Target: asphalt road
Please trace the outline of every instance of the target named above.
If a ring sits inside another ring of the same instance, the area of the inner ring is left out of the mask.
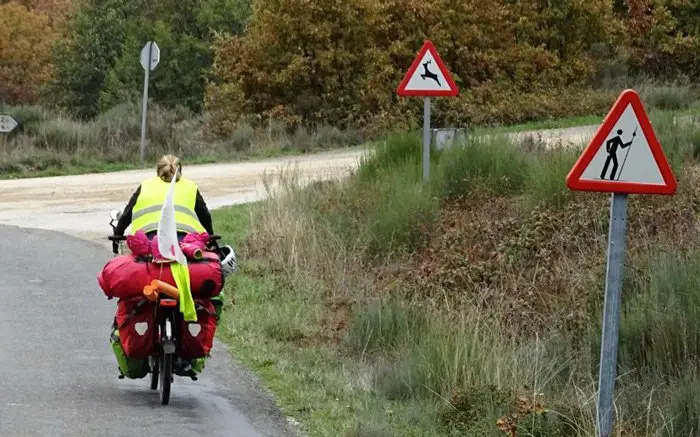
[[[234,365],[222,344],[216,343],[209,364],[198,381],[175,377],[169,406],[160,405],[157,391],[150,391],[148,378],[140,380],[120,380],[108,337],[116,301],[107,301],[96,281],[96,275],[111,256],[102,246],[50,231],[0,226],[0,270],[2,277],[0,304],[0,437],[130,437],[137,436],[278,437],[294,435],[271,399],[248,372]]]
[[[111,255],[104,237],[108,232],[109,209],[122,208],[140,181],[155,172],[149,170],[34,179],[0,181],[0,223],[7,226],[0,226],[0,271],[2,275],[0,304],[0,437],[113,437],[130,436],[283,437],[295,435],[271,399],[249,372],[233,364],[223,345],[217,341],[212,358],[198,382],[176,377],[169,406],[160,406],[157,391],[150,391],[148,380],[120,380],[108,337],[116,302],[106,300],[97,284],[96,276]],[[342,177],[357,164],[366,151],[355,150],[252,162],[184,167],[184,174],[197,182],[211,208],[261,199],[267,195],[261,179],[263,173],[278,175],[290,167],[298,170],[303,183],[312,180]],[[511,135],[519,141],[529,136],[550,146],[564,142],[577,143],[589,135],[590,127]]]

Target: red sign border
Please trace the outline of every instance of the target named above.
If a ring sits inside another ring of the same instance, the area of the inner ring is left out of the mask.
[[[422,96],[426,97],[441,96],[457,96],[460,91],[438,53],[433,43],[429,40],[425,40],[423,46],[414,60],[408,71],[399,85],[396,92],[400,96]],[[450,90],[406,90],[408,83],[415,72],[420,67],[420,62],[425,54],[429,50],[450,87]]]
[[[636,194],[650,194],[673,195],[677,189],[677,183],[669,164],[652,127],[650,121],[637,92],[630,88],[622,92],[592,139],[567,176],[566,181],[567,187],[572,190]],[[661,185],[627,182],[580,180],[581,176],[605,141],[611,131],[629,104],[631,104],[643,132],[647,140],[654,158],[658,166],[665,184]]]

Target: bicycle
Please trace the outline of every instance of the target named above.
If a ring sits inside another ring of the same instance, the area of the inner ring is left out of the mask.
[[[179,328],[182,324],[183,316],[179,309],[179,301],[159,292],[154,307],[154,321],[155,325],[153,351],[148,358],[149,371],[151,375],[150,388],[154,390],[159,389],[160,400],[162,405],[167,405],[170,399],[171,385],[174,380],[174,363],[178,358],[178,341],[180,337]],[[207,242],[207,248],[218,254],[220,258],[226,256],[218,244],[221,236],[212,234]],[[108,239],[112,242],[112,250],[115,255],[121,255],[121,243],[127,240],[126,236],[109,235]],[[111,214],[110,225],[114,231],[116,222],[119,218],[119,211],[115,210]],[[195,382],[198,378],[191,370],[189,374],[180,376],[188,376]]]

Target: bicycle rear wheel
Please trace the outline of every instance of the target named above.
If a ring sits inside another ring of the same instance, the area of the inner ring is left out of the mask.
[[[164,353],[161,355],[160,366],[160,379],[160,397],[162,406],[169,404],[171,384],[173,376],[173,354]]]
[[[155,390],[158,388],[159,382],[159,359],[154,359],[153,361],[153,365],[151,377],[151,390]]]

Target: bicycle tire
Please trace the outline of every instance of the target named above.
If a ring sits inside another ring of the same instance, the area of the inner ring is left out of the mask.
[[[155,390],[158,388],[159,384],[159,360],[155,358],[152,371],[151,378],[151,382],[150,386],[151,390]]]
[[[171,385],[172,380],[173,376],[173,354],[167,354],[163,353],[161,360],[162,365],[160,367],[160,399],[162,405],[167,405],[170,399]]]

